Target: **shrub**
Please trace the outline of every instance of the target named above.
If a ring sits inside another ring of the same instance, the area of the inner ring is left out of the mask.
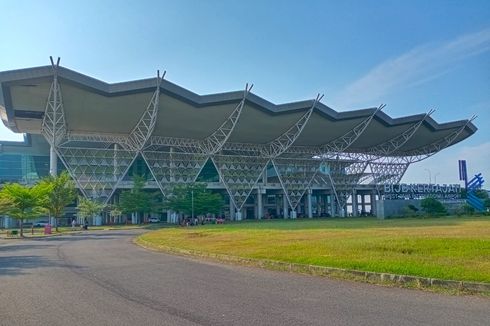
[[[471,215],[473,215],[475,212],[475,208],[467,204],[463,205],[462,207],[464,214]]]
[[[442,215],[446,214],[446,209],[442,203],[438,200],[432,197],[424,198],[421,202],[421,206],[422,208],[427,214],[432,215]]]

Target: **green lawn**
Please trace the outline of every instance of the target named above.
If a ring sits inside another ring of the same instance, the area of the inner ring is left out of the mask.
[[[441,218],[419,219],[413,218],[382,220],[371,218],[308,220],[283,220],[248,222],[192,227],[183,227],[163,229],[141,235],[137,241],[164,250],[169,247],[217,253],[249,258],[258,258],[289,262],[380,272],[458,280],[490,282],[490,217],[445,217]]]

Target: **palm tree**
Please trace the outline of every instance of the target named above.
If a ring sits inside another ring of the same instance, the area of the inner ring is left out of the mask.
[[[60,175],[56,176],[51,175],[43,179],[41,183],[50,189],[47,200],[45,201],[44,206],[49,212],[51,217],[55,217],[55,225],[57,233],[58,231],[58,220],[63,214],[65,207],[70,204],[76,199],[77,193],[74,182],[66,171],[63,171]]]
[[[3,186],[0,192],[0,196],[2,204],[0,205],[1,213],[2,213],[20,221],[20,236],[23,237],[23,221],[26,219],[33,219],[45,214],[44,204],[47,199],[48,194],[50,190],[45,184],[40,183],[30,187],[15,183],[11,183]]]

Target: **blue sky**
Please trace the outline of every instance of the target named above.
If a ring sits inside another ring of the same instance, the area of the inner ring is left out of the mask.
[[[457,159],[468,159],[469,173],[482,172],[490,182],[490,19],[490,1],[217,1],[182,1],[49,1],[20,1],[2,2],[2,17],[0,21],[0,71],[49,64],[49,55],[60,56],[62,65],[108,82],[114,82],[150,77],[159,69],[167,71],[166,79],[201,94],[242,89],[246,82],[254,82],[254,93],[276,103],[312,98],[318,93],[325,93],[323,103],[339,111],[387,104],[385,112],[394,117],[425,112],[432,108],[438,110],[432,115],[438,122],[465,119],[476,113],[480,117],[474,122],[480,129],[473,137],[428,159],[411,167],[404,178],[405,182],[427,182],[430,169],[433,181],[437,174],[437,182],[457,182]],[[12,139],[16,137],[1,124],[0,139]]]

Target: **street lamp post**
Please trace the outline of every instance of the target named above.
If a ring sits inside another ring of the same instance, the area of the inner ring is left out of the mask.
[[[431,184],[431,179],[432,181],[431,177],[431,173],[430,169],[426,169],[428,168],[424,169],[425,170],[428,172],[429,176],[429,184]]]
[[[441,173],[435,173],[434,178],[434,184],[437,184],[437,176]]]

